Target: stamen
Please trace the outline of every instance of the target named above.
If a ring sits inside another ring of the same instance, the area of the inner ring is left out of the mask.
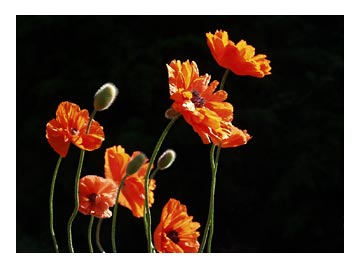
[[[73,135],[78,135],[79,134],[79,130],[78,130],[75,128],[70,128],[70,133]]]
[[[192,102],[197,108],[202,107],[204,106],[206,102],[205,100],[196,89],[191,90],[192,96],[191,100]]]
[[[168,234],[167,232],[167,237],[169,237],[173,242],[177,244],[180,240],[178,236],[178,232],[174,230],[170,231]]]
[[[95,203],[96,201],[97,194],[95,193],[93,193],[88,196],[90,203]]]

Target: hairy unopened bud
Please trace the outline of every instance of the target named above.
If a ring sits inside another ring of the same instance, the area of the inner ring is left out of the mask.
[[[134,159],[129,162],[126,169],[126,173],[128,176],[133,174],[137,172],[145,162],[147,158],[145,154],[143,153],[141,153],[135,157],[134,158]]]
[[[164,170],[170,167],[175,160],[176,159],[176,155],[175,151],[171,149],[167,149],[159,158],[157,164],[157,165],[160,170]]]
[[[94,100],[94,108],[98,111],[100,111],[108,109],[112,104],[116,98],[118,93],[118,89],[117,88],[114,84],[110,83],[106,83],[95,93]]]
[[[166,110],[165,115],[166,118],[171,120],[179,116],[181,114],[175,110],[171,107],[170,108]]]

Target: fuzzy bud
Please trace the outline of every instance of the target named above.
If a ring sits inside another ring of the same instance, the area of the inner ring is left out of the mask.
[[[126,173],[128,176],[133,174],[137,172],[145,162],[147,158],[145,154],[144,153],[140,153],[131,160],[128,164],[126,169]]]
[[[112,104],[116,98],[118,94],[118,90],[116,86],[114,84],[110,83],[106,83],[95,93],[94,100],[94,108],[98,111],[102,111],[108,109]]]
[[[170,108],[166,110],[165,114],[165,118],[166,118],[171,120],[179,116],[180,114],[180,113],[176,111],[171,107]]]
[[[170,167],[175,160],[176,159],[176,155],[175,151],[171,149],[167,149],[159,158],[157,164],[157,166],[160,170],[164,170]]]

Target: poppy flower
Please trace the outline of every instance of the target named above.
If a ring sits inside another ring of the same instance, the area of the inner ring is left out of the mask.
[[[178,200],[171,198],[164,207],[162,211],[160,222],[154,232],[154,245],[158,252],[163,253],[193,253],[198,252],[200,245],[197,239],[200,234],[197,230],[201,225],[197,222],[193,222],[193,217],[188,215],[186,206],[181,204]]]
[[[220,30],[216,30],[215,34],[210,33],[206,33],[207,43],[213,56],[218,64],[224,68],[229,69],[237,75],[245,75],[261,78],[267,75],[271,74],[270,60],[266,59],[267,55],[261,54],[255,55],[255,48],[252,46],[247,44],[243,39],[236,44],[233,41],[229,40],[228,33],[225,31]]]
[[[79,106],[68,101],[60,103],[56,112],[56,118],[48,122],[46,126],[46,138],[53,149],[62,157],[66,157],[71,143],[83,150],[91,151],[99,148],[104,140],[104,135],[103,128],[97,121],[93,120],[89,129],[88,133],[86,133],[87,126],[90,119],[88,111],[86,109],[80,110]]]
[[[144,185],[146,172],[148,165],[147,159],[146,161],[139,170],[130,176],[126,177],[125,182],[120,192],[119,199],[119,204],[130,209],[135,217],[143,217],[144,213],[145,188]],[[119,186],[121,181],[126,174],[126,170],[128,163],[138,155],[142,153],[136,151],[130,156],[126,153],[124,148],[119,145],[106,149],[105,156],[105,177],[113,179],[115,183]],[[153,191],[156,187],[154,178],[149,181],[149,191],[148,195],[149,201],[149,207],[154,203],[154,195]]]
[[[211,140],[220,140],[227,139],[231,132],[231,130],[226,123],[231,121],[233,117],[233,107],[229,102],[224,102],[227,97],[227,92],[223,90],[214,91],[219,83],[215,80],[210,83],[211,76],[207,74],[199,76],[199,71],[196,63],[187,61],[182,63],[178,60],[173,60],[167,67],[169,80],[170,98],[174,101],[171,108],[182,115],[187,123],[191,125],[196,133],[198,133],[204,143],[207,144],[211,143]]]
[[[112,180],[93,175],[88,175],[80,179],[79,184],[79,211],[86,215],[90,215],[94,216],[98,218],[109,218],[112,216],[112,212],[108,209],[113,206],[114,206],[116,198],[117,192],[117,186]]]

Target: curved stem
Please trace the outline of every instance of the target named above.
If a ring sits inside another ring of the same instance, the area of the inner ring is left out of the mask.
[[[147,240],[147,242],[148,252],[151,253],[155,251],[152,243],[151,226],[151,214],[149,206],[148,198],[149,184],[149,177],[151,168],[153,164],[163,142],[170,129],[175,122],[180,116],[180,113],[179,115],[173,118],[168,124],[161,135],[155,147],[149,162],[145,176],[145,190],[144,211],[144,220],[145,232]]]
[[[202,253],[204,250],[206,244],[209,231],[212,219],[212,203],[213,201],[212,196],[210,193],[209,209],[208,216],[206,224],[203,235],[202,241],[200,246],[199,253]],[[215,144],[212,144],[210,152],[210,162],[212,174],[211,190],[211,194],[213,192],[215,164],[214,159],[214,154],[216,146]]]
[[[67,225],[68,243],[68,247],[70,252],[73,253],[74,251],[72,240],[72,224],[78,212],[79,202],[78,191],[79,185],[79,181],[81,173],[84,158],[85,152],[85,150],[81,149],[77,171],[75,179],[74,196],[75,203],[74,204],[74,209],[70,217]],[[86,132],[86,134],[88,134],[93,119],[97,111],[95,108],[91,114],[87,127]]]
[[[92,229],[94,218],[94,216],[91,216],[88,228],[88,241],[89,249],[90,253],[93,253],[92,238],[91,239],[92,233]]]
[[[89,132],[92,121],[94,118],[97,111],[98,110],[94,109],[91,114],[89,120],[86,131],[86,134],[90,133]]]
[[[225,83],[225,82],[230,71],[230,69],[226,69],[224,74],[223,75],[222,80],[220,84],[220,88],[218,89],[223,90]]]
[[[112,247],[114,253],[116,253],[116,242],[115,238],[116,224],[117,213],[119,196],[120,196],[120,192],[124,184],[125,180],[128,175],[125,175],[122,179],[119,186],[117,191],[116,202],[114,207],[112,223],[111,235]]]
[[[155,169],[151,174],[149,178],[149,179],[153,179],[158,171],[160,170],[157,166]]]
[[[215,151],[216,145],[212,144],[210,152],[210,163],[212,175],[211,188],[210,193],[209,210],[208,217],[199,251],[201,254],[203,251],[207,242],[208,246],[206,251],[211,252],[211,246],[214,230],[214,214],[215,194],[216,180],[216,176],[221,147],[221,143],[217,148],[216,157],[214,158]],[[223,75],[220,85],[220,90],[224,89],[225,82],[230,71],[230,69],[226,69]]]
[[[200,247],[199,251],[201,254],[204,250],[206,243],[208,244],[207,251],[211,253],[211,245],[214,229],[214,216],[215,194],[216,180],[216,176],[219,158],[220,154],[221,146],[219,146],[218,145],[215,160],[214,157],[216,145],[214,144],[213,143],[210,152],[210,160],[212,175],[211,187],[210,194],[209,209],[207,221],[204,231],[203,238]]]
[[[215,194],[216,180],[216,176],[218,165],[219,158],[220,154],[221,146],[218,146],[217,149],[215,160],[213,166],[214,167],[213,174],[212,182],[211,187],[211,211],[211,217],[209,234],[207,250],[210,254],[211,250],[211,246],[214,230],[214,216]]]
[[[75,180],[74,195],[75,202],[74,209],[70,217],[67,225],[68,243],[68,247],[70,252],[73,253],[74,251],[72,240],[72,224],[78,212],[79,200],[78,193],[79,181],[83,163],[85,152],[86,151],[82,150],[81,149],[80,154],[79,162],[78,166]]]
[[[57,242],[53,225],[53,201],[54,195],[55,183],[62,158],[63,157],[59,156],[54,172],[51,184],[49,202],[50,221],[50,231],[53,242],[54,247],[56,252],[59,253],[59,250]]]
[[[98,248],[101,251],[99,252],[105,253],[105,252],[101,244],[100,239],[100,232],[103,219],[101,218],[99,219],[98,220],[96,230],[96,244]]]

